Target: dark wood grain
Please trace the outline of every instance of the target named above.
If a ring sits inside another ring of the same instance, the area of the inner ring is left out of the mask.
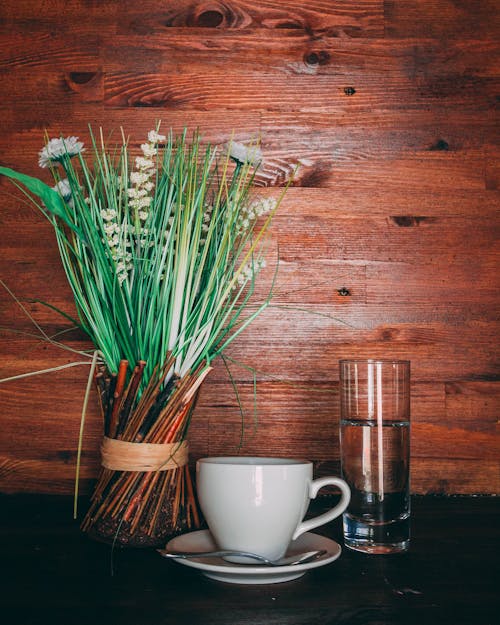
[[[450,2],[443,0],[384,0],[384,12],[387,35],[400,38],[425,37],[448,39],[471,38],[474,33],[481,33],[481,37],[497,33],[500,26],[498,7],[496,0],[478,0],[474,3],[467,0],[462,0]]]
[[[279,255],[279,269],[272,305],[229,350],[230,365],[245,411],[244,425],[225,367],[219,361],[207,380],[191,426],[192,460],[203,455],[241,452],[309,456],[320,470],[338,469],[338,359],[344,357],[400,357],[412,360],[412,489],[419,493],[490,493],[499,491],[498,406],[499,127],[498,100],[500,74],[498,2],[450,0],[249,1],[207,2],[148,0],[140,3],[124,2],[3,0],[0,7],[0,163],[49,180],[36,164],[44,136],[75,135],[89,143],[88,123],[109,131],[123,127],[135,148],[160,118],[164,129],[199,128],[207,141],[222,145],[233,131],[238,142],[260,137],[266,161],[257,178],[260,194],[276,196],[294,168],[296,175],[273,225],[270,259],[255,298],[265,298]],[[72,492],[80,415],[89,366],[79,365],[64,371],[0,384],[0,492]],[[0,180],[0,276],[48,336],[57,336],[75,351],[92,348],[83,335],[39,301],[49,302],[71,316],[75,311],[50,227],[5,180]],[[0,378],[71,363],[80,357],[40,339],[40,332],[17,302],[0,286]],[[88,493],[97,475],[102,427],[95,402],[90,402],[84,438],[80,488]],[[258,426],[254,427],[253,377],[248,368],[256,369]]]
[[[415,497],[412,502],[412,541],[409,553],[395,556],[371,556],[344,550],[338,560],[291,582],[259,586],[236,586],[208,580],[193,569],[163,559],[153,550],[110,549],[107,545],[92,542],[79,532],[77,523],[71,520],[72,502],[68,497],[5,497],[0,498],[3,514],[0,536],[4,572],[2,608],[5,619],[21,625],[83,625],[104,619],[110,625],[232,625],[236,624],[255,625],[383,625],[495,625],[498,613],[498,522],[499,503],[495,498]],[[322,528],[323,534],[342,544],[340,519]],[[327,499],[314,509],[319,512],[335,500]]]

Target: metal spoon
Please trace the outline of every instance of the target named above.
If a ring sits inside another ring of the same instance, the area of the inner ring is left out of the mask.
[[[191,552],[169,551],[159,549],[157,550],[163,557],[175,559],[181,559],[213,557],[243,557],[256,560],[260,563],[271,567],[284,566],[290,566],[314,561],[318,559],[322,556],[327,553],[326,550],[318,550],[310,551],[281,558],[277,560],[271,560],[263,556],[254,553],[229,550],[221,550],[205,552]]]

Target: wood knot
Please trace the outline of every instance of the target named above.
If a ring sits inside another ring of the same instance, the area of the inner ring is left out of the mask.
[[[404,215],[400,216],[391,216],[390,218],[397,226],[402,227],[410,227],[419,226],[421,222],[425,221],[427,218],[423,216],[409,216]]]
[[[220,12],[216,10],[206,10],[197,16],[196,25],[202,27],[215,28],[219,26],[223,23],[224,19],[224,15]]]
[[[64,75],[64,89],[69,92],[77,93],[81,102],[96,102],[101,100],[102,96],[102,73],[98,71],[99,72],[70,72]]]
[[[252,20],[251,16],[240,11],[232,8],[224,2],[216,2],[206,2],[194,4],[181,18],[180,14],[175,20],[175,25],[178,26],[180,21],[184,21],[184,25],[191,27],[214,28],[234,28],[239,27],[243,28],[251,24]]]
[[[73,461],[76,455],[74,451],[70,450],[58,450],[56,453],[57,458],[61,459],[64,463],[64,464],[68,464]]]
[[[397,331],[393,329],[385,328],[387,329],[382,330],[380,337],[383,342],[392,341],[395,337],[397,335]]]
[[[447,151],[449,150],[449,146],[448,142],[443,139],[439,139],[436,143],[431,146],[430,149],[432,151]]]
[[[304,62],[309,65],[324,65],[328,63],[330,59],[330,55],[327,51],[321,50],[319,51],[313,51],[305,54],[304,58]]]
[[[341,287],[340,289],[337,289],[337,293],[341,296],[343,297],[348,296],[352,295],[351,294],[350,290],[345,287]]]
[[[81,85],[89,83],[97,74],[97,72],[70,72],[68,76],[70,81],[75,84]]]
[[[349,87],[345,87],[344,90],[345,95],[350,96],[354,95],[356,92],[355,88],[350,86]]]

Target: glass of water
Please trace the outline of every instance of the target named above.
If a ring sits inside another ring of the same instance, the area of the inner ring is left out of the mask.
[[[346,546],[354,550],[377,554],[403,552],[409,549],[410,532],[410,362],[401,360],[340,360],[340,404],[341,408],[340,437],[342,476],[351,489],[351,501],[343,516],[344,538]]]

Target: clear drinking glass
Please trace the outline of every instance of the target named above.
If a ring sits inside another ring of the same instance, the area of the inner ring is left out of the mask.
[[[402,552],[409,548],[410,532],[410,362],[401,360],[340,360],[340,404],[341,408],[340,441],[342,476],[351,488],[351,501],[343,516],[345,546],[355,550],[376,554]]]

